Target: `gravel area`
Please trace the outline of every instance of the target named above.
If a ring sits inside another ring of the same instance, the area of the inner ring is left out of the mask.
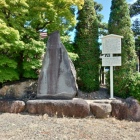
[[[139,140],[140,136],[140,122],[131,122],[123,120],[123,121],[116,120],[115,118],[100,119],[96,119],[92,117],[84,118],[85,119],[70,118],[66,118],[48,117],[45,113],[42,117],[42,115],[40,115],[20,114],[16,114],[2,113],[4,114],[0,114],[0,139],[3,140]]]
[[[89,93],[83,92],[79,90],[78,93],[78,98],[80,98],[88,100],[94,100],[99,99],[97,100],[104,99],[109,99],[110,98],[110,94],[109,96],[108,91],[104,85],[102,85],[99,90],[100,91],[91,92]]]

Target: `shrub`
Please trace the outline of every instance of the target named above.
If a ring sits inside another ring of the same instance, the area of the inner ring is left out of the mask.
[[[136,99],[140,101],[140,73],[138,73],[134,74],[131,78],[131,82],[129,87],[130,93],[131,97],[132,96]]]

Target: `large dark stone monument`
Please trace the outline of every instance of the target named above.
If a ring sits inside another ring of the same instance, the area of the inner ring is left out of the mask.
[[[76,72],[74,66],[72,62],[69,58],[66,50],[60,40],[60,36],[58,30],[50,35],[47,44],[47,49],[44,58],[41,72],[39,77],[38,84],[37,94],[37,98],[48,98],[65,99],[69,99],[74,98],[77,92],[76,75]]]

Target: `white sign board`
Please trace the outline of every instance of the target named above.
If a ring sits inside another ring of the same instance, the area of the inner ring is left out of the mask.
[[[120,54],[121,52],[121,40],[122,36],[115,35],[111,34],[111,35],[104,36],[102,39],[102,54]]]
[[[121,66],[121,56],[116,56],[118,57],[102,57],[102,66]]]

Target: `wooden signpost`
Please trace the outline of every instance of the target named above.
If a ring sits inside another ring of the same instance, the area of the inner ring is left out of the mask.
[[[104,54],[104,56],[102,58],[102,66],[110,66],[110,99],[114,99],[113,94],[114,94],[113,91],[113,66],[121,66],[121,56],[113,56],[113,54],[121,54],[121,38],[123,38],[123,36],[116,35],[112,34],[102,37],[102,54]],[[109,53],[109,57],[105,57],[107,53],[108,55]]]

